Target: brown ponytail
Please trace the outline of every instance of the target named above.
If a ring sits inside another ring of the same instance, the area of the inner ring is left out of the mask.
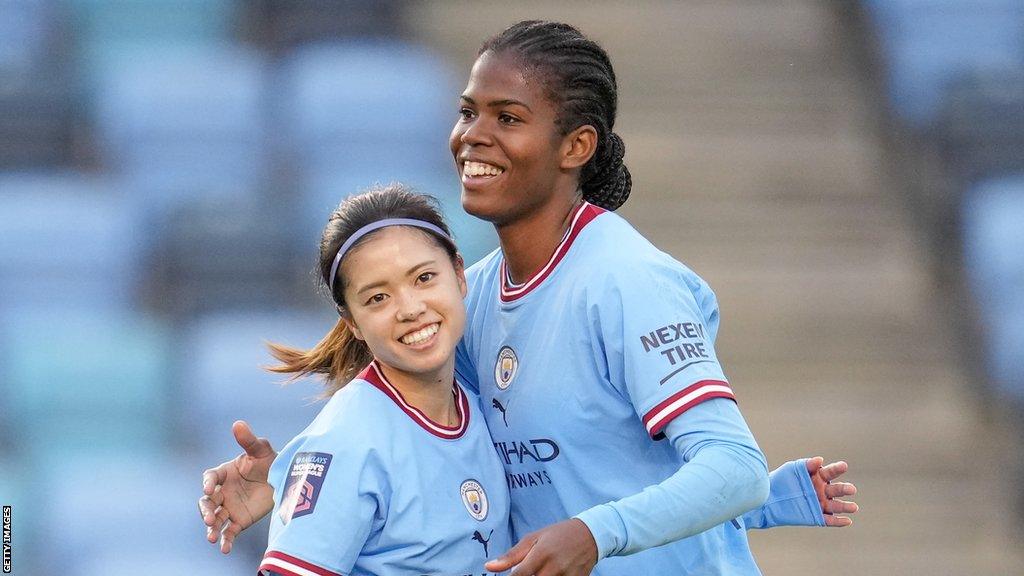
[[[332,330],[309,351],[274,343],[267,343],[270,352],[281,364],[265,368],[272,372],[291,375],[290,381],[313,374],[324,375],[325,389],[321,397],[328,398],[357,376],[374,358],[365,343],[354,336],[340,317]]]

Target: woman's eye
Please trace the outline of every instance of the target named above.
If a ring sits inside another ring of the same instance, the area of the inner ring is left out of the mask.
[[[499,115],[499,121],[504,124],[513,124],[519,122],[518,118],[505,113]]]
[[[474,112],[470,109],[466,108],[462,108],[458,111],[460,115],[463,120],[470,120],[474,116]]]
[[[433,279],[437,274],[433,272],[425,272],[418,276],[418,281],[424,283],[428,282]]]
[[[367,301],[366,304],[374,304],[382,302],[388,297],[384,293],[373,294]]]

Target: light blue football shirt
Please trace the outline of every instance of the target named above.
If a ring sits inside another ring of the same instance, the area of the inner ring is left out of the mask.
[[[289,576],[352,576],[396,574],[454,576],[486,574],[482,565],[510,548],[509,499],[503,468],[497,458],[476,398],[457,384],[453,386],[461,424],[450,428],[435,423],[404,400],[374,362],[353,381],[334,394],[311,424],[279,453],[270,470],[269,479],[274,488],[275,507],[272,513],[268,549],[259,569]]]
[[[732,400],[734,396],[715,355],[714,343],[719,323],[717,301],[708,285],[689,269],[657,249],[617,215],[586,203],[578,208],[562,242],[546,266],[518,287],[509,281],[500,252],[495,252],[469,269],[468,319],[465,336],[457,351],[457,371],[468,380],[475,380],[497,453],[505,466],[511,496],[513,529],[516,537],[574,516],[594,506],[632,495],[675,474],[684,462],[668,442],[656,442],[670,421],[704,402],[725,402],[734,415],[723,437],[750,436]],[[697,535],[632,555],[602,559],[593,573],[598,575],[675,574],[759,574],[740,523],[728,522]]]

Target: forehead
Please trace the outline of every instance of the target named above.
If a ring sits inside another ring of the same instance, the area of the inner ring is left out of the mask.
[[[357,288],[361,285],[404,277],[412,266],[431,260],[442,262],[450,261],[447,251],[426,231],[406,226],[389,226],[372,233],[345,255],[341,265],[341,271],[348,287]]]
[[[552,105],[544,90],[542,79],[536,71],[532,70],[512,54],[486,52],[477,59],[472,68],[464,95],[469,97],[479,104],[484,104],[488,102],[509,99],[523,102],[532,108],[543,104]]]

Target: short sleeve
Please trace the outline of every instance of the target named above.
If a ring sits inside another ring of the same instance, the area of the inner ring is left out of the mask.
[[[330,441],[331,435],[311,435],[297,437],[284,449],[272,465],[270,480],[275,489],[275,506],[272,514],[268,547],[260,566],[260,573],[267,571],[290,576],[332,576],[350,573],[375,524],[381,507],[378,488],[380,481],[373,461],[353,447]]]
[[[668,423],[697,404],[713,398],[735,399],[716,356],[714,342],[718,326],[718,307],[714,294],[703,280],[679,264],[658,263],[644,266],[639,264],[613,274],[600,292],[601,297],[591,303],[592,317],[597,316],[597,337],[601,339],[610,377],[624,388],[651,437],[660,440]]]

